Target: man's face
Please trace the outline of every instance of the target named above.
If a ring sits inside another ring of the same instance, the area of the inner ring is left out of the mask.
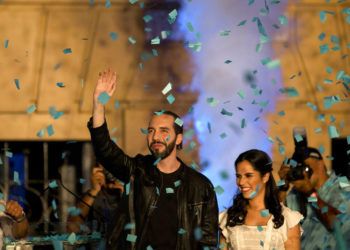
[[[174,128],[174,118],[169,115],[164,114],[162,115],[154,115],[151,120],[149,124],[147,137],[147,141],[150,152],[157,158],[161,158],[163,159],[170,155],[175,149],[175,146],[179,144],[182,139],[182,135],[176,136]]]

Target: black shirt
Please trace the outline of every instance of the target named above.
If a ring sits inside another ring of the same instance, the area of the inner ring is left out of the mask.
[[[178,226],[177,199],[176,191],[178,187],[181,183],[179,179],[179,176],[183,167],[182,165],[179,169],[172,173],[168,174],[160,172],[160,187],[158,187],[159,193],[158,199],[156,205],[156,207],[151,215],[150,220],[147,231],[147,243],[146,247],[149,246],[156,250],[163,250],[176,249],[176,243],[179,229]]]

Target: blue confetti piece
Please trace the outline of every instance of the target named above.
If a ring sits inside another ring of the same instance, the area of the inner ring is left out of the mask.
[[[58,185],[55,179],[53,182],[52,180],[49,184],[49,186],[51,189],[59,187],[58,186]]]
[[[37,137],[43,138],[42,137],[44,136],[45,132],[45,131],[46,130],[42,129],[40,130],[36,133]]]
[[[322,155],[325,151],[325,149],[323,145],[320,145],[318,149]]]
[[[294,87],[285,87],[287,88],[282,88],[278,90],[283,94],[287,94],[288,97],[295,97],[299,96],[299,94],[296,88]]]
[[[279,151],[279,152],[281,155],[285,155],[285,147],[283,145],[279,145],[279,149],[278,147]]]
[[[224,132],[220,134],[220,138],[223,139],[227,137],[227,134]]]
[[[303,141],[303,137],[299,134],[296,134],[294,137],[297,142],[299,142]]]
[[[55,107],[54,108],[53,106],[49,108],[49,114],[50,114],[52,118],[57,119],[58,119],[65,113],[61,111],[57,111]]]
[[[181,228],[178,230],[178,234],[182,235],[186,233],[187,231],[185,229]]]
[[[175,123],[179,126],[182,127],[184,122],[179,118],[176,118],[174,122]]]
[[[102,92],[98,97],[98,101],[102,104],[104,105],[109,101],[110,97],[107,92]]]
[[[168,188],[170,187],[166,188],[166,193],[169,194],[173,194],[174,193],[174,189],[172,188]]]
[[[278,17],[279,21],[280,24],[283,25],[288,25],[288,20],[286,16],[282,15]]]
[[[350,135],[348,136],[347,137],[347,144],[350,145]]]
[[[225,64],[229,64],[233,61],[230,60],[225,60]]]
[[[285,116],[285,111],[281,110],[283,111],[278,112],[278,115],[281,116]]]
[[[143,16],[143,19],[145,23],[147,23],[151,21],[153,19],[151,15],[147,15]]]
[[[14,79],[15,85],[18,90],[20,89],[20,83],[19,79]]]
[[[47,126],[46,131],[47,129],[48,136],[52,136],[54,134],[54,130],[52,125],[48,125],[50,126]]]
[[[138,2],[138,0],[129,0],[130,5],[131,4],[134,4]]]
[[[245,93],[241,90],[236,93],[241,97],[239,98],[243,99],[245,98]]]
[[[290,166],[292,167],[296,167],[297,165],[297,161],[296,161],[293,159],[291,159],[289,163]]]
[[[170,91],[172,90],[172,83],[170,82],[163,88],[162,93],[164,95],[165,95]]]
[[[342,79],[345,74],[345,71],[343,70],[341,70],[337,73],[336,78],[338,80]]]
[[[323,207],[321,209],[321,213],[323,214],[327,213],[329,209],[328,210],[328,206]]]
[[[152,164],[155,166],[161,161],[161,157],[160,157]]]
[[[244,20],[240,22],[237,26],[242,26],[246,24],[247,20]]]
[[[31,104],[27,109],[27,114],[31,114],[31,113],[35,112],[36,108],[36,105],[35,104]]]
[[[21,183],[19,179],[19,173],[16,171],[14,171],[13,176],[13,180],[17,185],[21,185]]]
[[[151,40],[151,44],[153,45],[157,45],[160,44],[160,39],[158,36],[156,37]]]
[[[339,134],[335,126],[331,125],[329,126],[328,127],[328,134],[331,139],[334,138],[338,138],[339,136]]]
[[[317,202],[317,197],[311,196],[312,197],[308,197],[307,201],[308,199],[308,202],[312,203]]]
[[[106,0],[105,6],[106,8],[110,8],[111,7],[111,3],[110,0]]]
[[[146,249],[147,250],[153,250],[152,246],[148,245]]]
[[[258,227],[257,225],[257,229],[260,233],[261,232],[263,231],[263,227],[259,225]]]
[[[125,191],[126,195],[129,195],[130,189],[130,182],[126,184],[125,187]]]
[[[215,187],[214,190],[216,194],[220,195],[224,193],[224,189],[219,185]]]
[[[0,204],[0,212],[4,212],[6,209],[4,205],[2,204]]]
[[[248,0],[248,4],[249,6],[253,4],[255,1],[256,0]]]
[[[157,57],[158,55],[158,53],[156,49],[152,49],[152,53],[154,57]]]
[[[173,24],[176,20],[176,18],[178,14],[176,9],[172,10],[168,15],[168,20],[169,24]]]
[[[85,184],[86,182],[87,181],[83,178],[80,178],[79,181],[80,184]]]
[[[269,215],[269,210],[267,209],[262,210],[260,211],[260,215],[263,217],[268,217]]]
[[[230,112],[223,108],[220,113],[223,115],[230,116],[234,115],[232,114],[234,113]]]
[[[135,229],[135,223],[128,223],[124,226],[124,230],[128,230]]]
[[[326,36],[326,35],[323,31],[318,37],[319,40],[322,41],[323,41]]]
[[[195,240],[198,241],[201,239],[202,239],[203,235],[203,233],[200,227],[196,227],[194,230],[194,232]]]
[[[223,30],[225,31],[220,31],[219,35],[222,36],[229,36],[231,31],[229,30]]]
[[[243,119],[241,121],[241,127],[242,129],[246,127],[246,121],[247,120]]]
[[[286,181],[282,179],[278,181],[277,184],[278,187],[283,186],[287,183],[284,182]]]
[[[252,198],[256,197],[257,193],[258,192],[254,191],[249,195],[249,199],[254,199]]]
[[[68,54],[72,53],[72,52],[71,48],[65,48],[63,51],[64,54]]]
[[[112,41],[113,39],[113,41],[117,40],[118,36],[119,35],[115,32],[110,32],[109,35]]]
[[[13,157],[13,153],[9,151],[5,151],[5,156],[9,158],[12,158]]]
[[[55,200],[53,200],[51,201],[51,205],[53,209],[53,210],[57,210],[57,205]]]
[[[137,238],[137,236],[132,234],[128,234],[126,240],[130,242],[136,242]]]
[[[175,97],[171,94],[169,94],[166,98],[169,104],[173,104],[175,101]]]
[[[328,44],[323,44],[325,45],[321,45],[319,46],[320,52],[320,54],[325,54],[329,52],[329,48]]]
[[[174,182],[174,186],[177,187],[179,187],[181,184],[181,180],[178,180]]]
[[[4,42],[4,48],[7,49],[9,44],[9,40],[7,38]]]
[[[307,106],[311,108],[312,110],[317,111],[317,106],[311,103],[312,102],[307,102]]]
[[[62,82],[58,82],[57,81],[56,86],[61,88],[65,87],[64,83]]]
[[[75,233],[71,233],[68,237],[67,240],[71,245],[75,244],[75,243],[77,239],[76,234]]]
[[[143,134],[147,135],[148,133],[148,129],[144,128],[139,129],[141,130],[142,134]]]

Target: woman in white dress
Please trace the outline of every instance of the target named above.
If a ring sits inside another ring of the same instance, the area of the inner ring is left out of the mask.
[[[234,199],[232,206],[219,215],[219,224],[221,233],[220,242],[221,244],[220,249],[237,250],[255,250],[259,249],[266,250],[278,250],[282,249],[291,250],[296,250],[300,249],[300,239],[301,229],[299,223],[303,217],[300,213],[291,210],[279,202],[278,197],[278,190],[272,174],[272,162],[270,157],[264,152],[256,149],[252,149],[239,155],[235,162],[236,176],[236,182],[239,190]]]

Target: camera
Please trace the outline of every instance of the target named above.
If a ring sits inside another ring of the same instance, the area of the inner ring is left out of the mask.
[[[287,164],[291,166],[291,168],[287,175],[287,179],[288,181],[292,181],[304,179],[304,175],[303,172],[305,171],[310,179],[312,172],[313,174],[312,169],[308,166],[304,164],[304,160],[308,157],[308,152],[309,148],[308,147],[307,136],[306,131],[304,127],[296,127],[294,128],[293,129],[293,136],[295,147],[295,149],[292,157]]]

